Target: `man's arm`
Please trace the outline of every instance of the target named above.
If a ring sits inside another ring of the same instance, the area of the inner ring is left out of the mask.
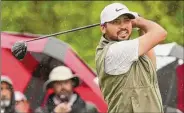
[[[167,33],[161,26],[156,23],[149,20],[147,20],[141,17],[137,17],[137,18],[132,20],[132,23],[133,27],[137,27],[144,31],[145,33],[145,34],[133,40],[129,40],[121,41],[115,43],[111,45],[110,46],[106,54],[105,59],[105,72],[110,75],[120,75],[124,73],[128,72],[131,66],[134,61],[138,60],[138,57],[144,55],[142,54],[153,53],[148,51],[152,50],[151,49],[165,39]],[[154,61],[154,57],[150,59],[153,59]],[[150,55],[148,56],[152,56],[154,55]]]
[[[161,42],[161,41],[165,40],[167,34],[166,30],[156,23],[152,21],[148,20],[145,19],[141,17],[138,17],[132,21],[133,26],[137,27],[141,29],[145,32],[145,34],[139,37],[138,36],[139,42],[139,56],[140,56],[147,53],[149,51],[155,46]]]
[[[146,54],[151,60],[155,67],[156,69],[156,57],[154,51],[154,49],[150,49],[152,50],[149,50]],[[139,32],[139,36],[141,36],[145,34],[145,32],[143,30],[139,29],[138,32]]]

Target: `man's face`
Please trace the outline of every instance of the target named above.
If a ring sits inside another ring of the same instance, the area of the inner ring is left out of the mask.
[[[5,82],[1,82],[1,97],[0,95],[1,99],[0,97],[2,106],[9,106],[11,99],[12,94],[11,91],[10,85],[9,85]]]
[[[53,86],[55,94],[58,96],[64,95],[64,96],[68,97],[72,94],[73,90],[73,85],[71,84],[73,84],[72,80],[66,80],[64,81],[58,81],[53,83]]]
[[[132,31],[132,26],[131,19],[127,18],[129,17],[125,15],[121,15],[121,16],[110,22],[108,22],[101,26],[102,33],[103,33],[109,38],[112,40],[118,41],[123,40],[128,40]]]
[[[29,102],[25,100],[20,100],[22,101],[16,101],[16,103],[15,108],[17,112],[21,113],[25,113],[29,112],[30,106]]]

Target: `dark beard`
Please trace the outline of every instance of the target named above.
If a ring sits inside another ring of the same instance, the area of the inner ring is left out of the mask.
[[[108,40],[111,41],[115,41],[120,42],[121,41],[126,41],[124,40],[120,40],[118,39],[120,38],[116,37],[112,40],[111,38],[113,37],[109,38],[105,33],[103,36],[103,37]],[[131,39],[130,35],[127,40],[130,40]],[[115,39],[116,39],[117,40],[115,40]]]
[[[69,93],[69,92],[65,90],[61,92],[58,94],[57,93],[57,98],[62,102],[68,102],[70,97],[71,93]]]
[[[64,95],[60,95],[60,101],[63,102],[68,102],[69,100],[69,96]]]

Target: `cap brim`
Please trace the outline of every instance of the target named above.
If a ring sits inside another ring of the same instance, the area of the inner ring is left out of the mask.
[[[4,82],[12,86],[13,85],[11,81],[7,80],[2,80],[1,78],[1,82]]]
[[[134,19],[139,15],[135,12],[127,11],[126,12],[122,12],[117,15],[109,20],[105,22],[109,22],[114,20],[119,17],[123,15],[127,15],[130,19]],[[103,24],[105,23],[100,23]]]
[[[135,12],[127,11],[129,12],[123,12],[116,16],[113,20],[123,15],[127,15],[130,19],[135,19],[137,17],[137,13]]]
[[[127,18],[134,19],[135,19],[135,16],[131,13],[126,13],[121,15],[125,15],[129,17]]]

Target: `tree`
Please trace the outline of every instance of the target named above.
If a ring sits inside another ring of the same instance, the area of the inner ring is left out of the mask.
[[[2,1],[2,14],[1,18],[2,22],[2,31],[27,32],[37,34],[49,34],[70,29],[75,28],[81,26],[92,24],[100,22],[100,14],[103,8],[107,5],[114,2],[112,1]],[[168,32],[168,36],[164,43],[172,42],[176,42],[184,46],[184,34],[183,36],[184,23],[183,16],[184,18],[183,5],[183,1],[126,1],[118,2],[125,4],[130,10],[138,12],[142,16],[146,18],[154,21],[158,23],[164,27]],[[95,60],[94,62],[95,54],[95,50],[101,36],[100,27],[96,27],[94,28],[88,29],[81,31],[74,32],[69,34],[57,36],[60,39],[70,44],[71,46],[79,55],[90,67],[95,68]],[[137,37],[137,32],[134,31],[132,36],[133,38]]]

